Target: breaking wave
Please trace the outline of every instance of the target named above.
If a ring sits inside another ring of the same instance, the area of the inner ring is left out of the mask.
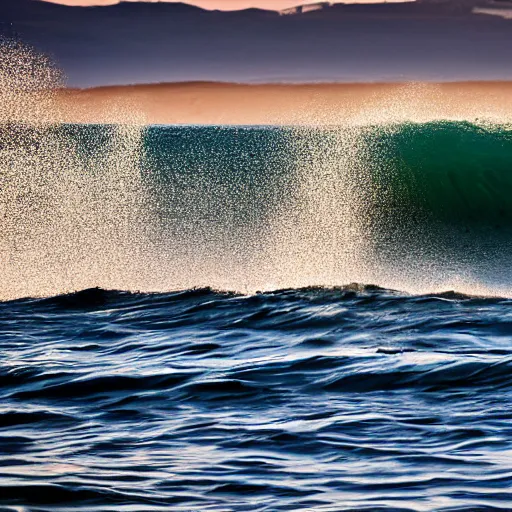
[[[490,295],[510,295],[511,194],[512,130],[505,122],[489,121],[381,119],[337,126],[287,127],[185,127],[147,126],[131,111],[126,113],[126,122],[113,125],[66,124],[59,121],[59,109],[54,92],[60,85],[60,77],[46,60],[19,43],[3,45],[1,77],[2,103],[0,138],[0,203],[2,228],[0,273],[4,276],[0,299],[53,295],[98,286],[109,289],[161,292],[199,287],[242,292],[310,286],[338,286],[352,282],[365,282],[415,293],[435,292],[447,289]],[[19,62],[28,78],[21,80],[10,69]]]

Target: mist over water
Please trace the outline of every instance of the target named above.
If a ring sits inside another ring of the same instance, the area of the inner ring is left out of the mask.
[[[63,84],[60,75],[46,58],[19,43],[8,41],[2,47],[2,127],[0,138],[2,230],[0,271],[4,277],[1,299],[52,295],[93,287],[137,291],[165,291],[203,287],[241,292],[311,286],[339,286],[353,282],[376,284],[415,293],[453,289],[468,293],[509,295],[507,251],[510,245],[510,204],[503,192],[509,185],[510,132],[505,121],[470,121],[428,119],[418,110],[419,123],[411,117],[422,87],[411,85],[409,104],[399,97],[372,112],[363,112],[337,126],[326,126],[321,119],[310,127],[146,127],[135,109],[117,115],[127,121],[116,125],[64,125],[54,91]]]
[[[143,243],[142,210],[144,199],[140,172],[141,128],[132,124],[76,129],[57,122],[59,113],[54,90],[61,85],[59,74],[50,67],[48,61],[20,43],[10,42],[2,47],[2,122],[0,137],[1,183],[0,202],[2,210],[1,269],[3,277],[2,298],[46,295],[100,285],[130,287],[129,275],[137,273],[135,263]],[[12,69],[22,70],[27,76],[20,75]],[[132,121],[127,113],[127,122]]]

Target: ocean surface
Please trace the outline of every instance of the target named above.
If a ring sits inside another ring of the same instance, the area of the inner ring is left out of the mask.
[[[0,510],[14,512],[65,511],[371,511],[512,511],[512,129],[507,125],[475,121],[435,120],[333,127],[162,127],[3,124],[0,134],[0,206]]]

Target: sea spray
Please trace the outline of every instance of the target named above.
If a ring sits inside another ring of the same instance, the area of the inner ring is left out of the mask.
[[[0,293],[3,299],[29,295],[36,296],[75,290],[97,285],[112,288],[128,288],[133,285],[125,277],[133,274],[141,267],[139,249],[146,223],[142,222],[144,197],[140,172],[141,128],[133,123],[95,127],[66,126],[59,122],[60,113],[55,91],[62,86],[61,76],[46,58],[18,42],[4,41],[0,49],[1,56],[0,79],[2,94],[0,141],[0,196],[2,237],[0,241],[2,286]],[[131,120],[131,113],[127,113],[127,121]]]
[[[341,286],[351,282],[371,283],[415,293],[452,289],[472,293],[508,295],[510,290],[511,184],[512,139],[509,125],[490,120],[439,119],[437,110],[428,119],[421,99],[433,94],[433,87],[405,86],[401,96],[362,111],[334,125],[325,126],[322,119],[311,119],[311,126],[285,127],[181,127],[145,126],[135,106],[123,111],[114,102],[104,107],[123,123],[100,125],[66,124],[61,100],[63,79],[48,59],[20,43],[4,42],[2,49],[2,128],[0,132],[1,299],[58,294],[95,286],[130,291],[165,291],[203,287],[242,292],[311,286]]]

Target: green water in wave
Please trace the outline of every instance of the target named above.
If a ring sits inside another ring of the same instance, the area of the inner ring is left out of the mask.
[[[374,161],[374,179],[382,192],[379,201],[390,208],[405,212],[421,212],[446,223],[462,223],[470,225],[486,225],[497,230],[512,228],[512,131],[505,127],[495,126],[483,127],[465,122],[438,122],[425,124],[408,124],[368,132],[367,143],[378,150]]]
[[[364,127],[357,130],[340,127],[326,129],[239,127],[150,127],[145,134],[145,156],[152,180],[171,188],[181,185],[186,188],[205,181],[229,189],[231,198],[242,210],[246,207],[264,209],[271,198],[285,200],[285,195],[274,193],[277,188],[293,189],[296,168],[325,167],[324,174],[318,173],[319,182],[328,171],[341,174],[352,168],[366,175],[358,183],[361,195],[371,197],[369,204],[380,223],[384,217],[387,224],[394,217],[403,221],[404,217],[470,226],[487,226],[496,230],[512,228],[512,129],[498,125],[480,126],[466,122],[445,122],[412,123]],[[347,140],[362,147],[354,155],[347,157]]]

